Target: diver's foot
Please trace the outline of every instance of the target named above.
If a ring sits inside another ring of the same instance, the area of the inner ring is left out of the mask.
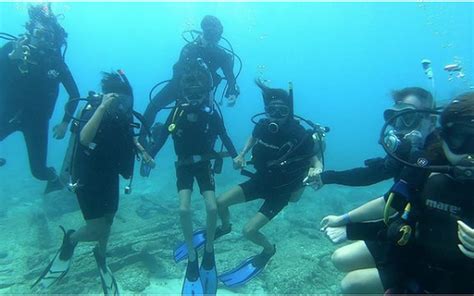
[[[264,250],[258,255],[254,257],[253,262],[253,263],[255,267],[262,268],[269,262],[270,258],[274,256],[276,252],[276,247],[277,246],[273,245],[273,249],[269,251],[265,250]]]
[[[229,224],[225,226],[224,225],[218,226],[215,231],[215,238],[213,239],[217,239],[225,235],[230,233],[232,230],[232,224]]]
[[[64,261],[68,260],[73,257],[74,250],[77,244],[77,242],[72,242],[71,237],[71,235],[76,231],[71,229],[66,232],[64,228],[62,227],[64,233],[63,242],[60,250],[59,259],[63,260]]]
[[[199,268],[197,254],[196,252],[196,257],[194,261],[188,261],[188,263],[186,271],[186,279],[192,282],[194,282],[198,280],[200,276],[199,272]]]
[[[4,158],[0,158],[0,167],[5,165],[6,164],[6,160]]]
[[[64,187],[59,177],[54,178],[56,179],[50,180],[48,181],[46,187],[44,191],[44,194],[47,194],[56,191],[62,190]]]

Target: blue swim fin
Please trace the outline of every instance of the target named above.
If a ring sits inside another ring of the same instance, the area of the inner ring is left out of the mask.
[[[194,232],[193,235],[192,244],[193,242],[193,248],[198,251],[204,246],[206,239],[206,230],[204,229],[199,229]],[[174,259],[176,263],[180,262],[188,257],[188,250],[185,242],[182,242],[175,248],[174,253]]]
[[[204,245],[206,241],[206,229],[197,229],[193,234],[193,246],[195,250],[199,251]],[[177,263],[187,258],[188,252],[185,242],[182,242],[175,248],[174,253],[174,259],[176,263]],[[232,224],[227,228],[223,230],[222,226],[216,228],[215,239],[217,239],[231,232],[232,228]]]
[[[232,288],[241,286],[245,284],[262,272],[266,265],[269,261],[271,257],[276,253],[276,249],[272,254],[267,254],[263,252],[260,254],[246,259],[237,267],[220,275],[219,280],[224,283],[225,286]]]
[[[182,296],[194,296],[203,295],[204,293],[203,287],[201,282],[197,256],[196,260],[188,263],[182,289]]]
[[[204,253],[203,258],[199,272],[200,272],[200,276],[201,280],[203,286],[204,294],[213,296],[216,295],[217,291],[218,280],[217,271],[216,267],[215,262],[214,252],[208,253],[205,249]]]

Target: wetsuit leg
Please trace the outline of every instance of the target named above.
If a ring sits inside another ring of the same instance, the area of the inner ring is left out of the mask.
[[[2,141],[14,132],[18,130],[19,130],[18,125],[10,123],[5,121],[6,122],[0,122],[0,142]],[[5,165],[6,161],[5,159],[0,156],[0,166],[1,166]]]
[[[22,130],[27,147],[31,172],[34,177],[40,180],[54,180],[57,176],[53,168],[49,168],[46,166],[48,142],[49,119],[43,119],[41,120],[33,120],[25,122],[24,121]]]
[[[173,79],[168,83],[156,94],[152,100],[148,105],[144,114],[145,123],[146,127],[151,128],[155,120],[157,113],[162,109],[177,99],[178,93],[178,83],[177,79]]]

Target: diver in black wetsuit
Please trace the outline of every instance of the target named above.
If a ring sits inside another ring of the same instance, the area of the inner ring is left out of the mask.
[[[196,40],[185,45],[181,52],[178,62],[173,66],[173,77],[159,93],[157,93],[147,107],[144,114],[145,122],[145,126],[150,127],[153,125],[156,115],[159,111],[171,103],[175,101],[179,94],[179,83],[182,76],[186,72],[186,68],[189,61],[194,61],[198,58],[202,59],[206,64],[212,75],[214,89],[217,88],[222,79],[217,72],[221,68],[228,85],[225,95],[228,100],[229,106],[233,106],[240,92],[233,72],[234,63],[233,57],[218,45],[223,32],[223,27],[220,21],[216,17],[208,15],[203,18],[201,25],[203,32],[202,36],[199,36]],[[143,128],[139,142],[144,143],[144,139],[145,133]]]
[[[58,95],[60,83],[64,86],[71,99],[79,97],[79,92],[71,73],[65,63],[61,50],[66,43],[67,34],[57,21],[49,6],[39,5],[29,7],[30,20],[26,25],[27,33],[19,38],[11,37],[12,41],[0,48],[0,142],[16,131],[22,131],[27,147],[31,172],[36,179],[48,181],[45,193],[60,189],[63,187],[54,169],[46,167],[49,123]],[[69,115],[64,115],[62,122],[54,127],[54,137],[58,139],[64,138],[70,119]],[[69,104],[69,110],[65,114],[73,114],[77,104]],[[0,160],[0,164],[6,161]]]
[[[349,186],[369,186],[391,178],[397,181],[404,166],[388,156],[382,158],[377,158],[366,160],[366,166],[343,171],[336,171],[328,170],[321,173],[320,176],[319,187],[330,184],[337,184]],[[410,109],[430,109],[434,107],[433,98],[430,92],[418,87],[409,87],[400,90],[393,93],[394,106],[384,112],[384,117],[386,121],[395,113]],[[412,149],[417,147],[411,147],[422,145],[423,139],[431,132],[434,127],[429,120],[424,122],[422,116],[408,116],[408,117],[398,121],[395,128],[406,134],[405,130],[415,131],[409,136],[407,136],[397,144],[397,153],[403,156],[409,154]]]
[[[177,105],[171,112],[164,126],[167,132],[162,132],[159,138],[149,151],[154,156],[162,147],[171,133],[174,143],[174,147],[177,158],[176,166],[177,188],[180,200],[180,220],[188,251],[193,249],[193,229],[190,205],[194,179],[198,182],[201,193],[205,200],[207,215],[207,233],[214,234],[217,220],[217,210],[215,192],[214,170],[211,166],[211,160],[219,157],[214,148],[218,135],[232,159],[236,157],[237,153],[233,144],[226,131],[223,119],[216,108],[213,97],[213,87],[211,74],[205,63],[201,59],[187,62],[193,64],[181,77],[179,90],[181,90],[177,98]],[[199,269],[197,255],[194,251],[189,252],[186,276],[183,288],[183,295],[215,294],[217,287],[217,276],[214,258],[214,235],[207,235],[206,244],[201,269]]]
[[[93,251],[98,266],[105,295],[118,295],[118,288],[114,278],[106,263],[106,251],[113,221],[119,205],[119,175],[127,179],[132,178],[136,149],[133,128],[133,91],[126,77],[121,70],[114,73],[103,73],[103,77],[101,82],[103,94],[91,94],[86,105],[80,113],[80,118],[74,118],[72,136],[76,137],[75,145],[71,160],[72,176],[70,188],[77,196],[85,224],[76,231],[71,229],[67,231],[63,228],[64,234],[63,242],[59,252],[40,277],[36,283],[46,288],[52,285],[66,275],[76,246],[79,242],[96,242],[97,244]],[[126,187],[126,193],[130,193],[130,187]]]
[[[252,162],[256,170],[255,174],[248,174],[250,179],[222,194],[218,199],[219,216],[223,223],[216,232],[221,236],[231,231],[229,207],[233,205],[261,199],[265,200],[259,210],[244,227],[244,234],[246,238],[264,249],[262,253],[245,261],[241,266],[220,276],[220,280],[228,287],[232,287],[244,284],[258,274],[276,252],[276,247],[259,231],[268,223],[291,201],[299,200],[304,188],[304,179],[312,177],[321,170],[322,144],[315,143],[314,131],[308,131],[294,118],[293,109],[292,89],[289,93],[282,89],[273,89],[266,86],[261,81],[257,81],[257,85],[261,89],[265,105],[265,111],[266,117],[257,122],[251,136],[243,150],[235,160],[239,167],[245,166],[245,155],[252,149]]]

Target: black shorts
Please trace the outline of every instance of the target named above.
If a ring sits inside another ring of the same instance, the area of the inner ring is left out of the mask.
[[[200,162],[190,165],[183,165],[176,168],[177,184],[177,188],[178,192],[182,190],[193,190],[194,180],[196,178],[201,194],[206,191],[215,191],[215,185],[214,174],[211,165],[211,161],[203,161],[205,162]]]
[[[79,186],[76,192],[78,200],[84,219],[87,220],[101,218],[108,214],[114,214],[118,211],[119,197],[119,177],[117,173],[113,175],[96,177],[96,179],[88,178],[88,180],[84,180],[82,184],[79,179]]]
[[[374,260],[377,269],[383,286],[385,290],[393,288],[398,288],[401,282],[405,282],[405,275],[404,277],[402,262],[397,260],[396,255],[392,253],[392,248],[389,242],[368,241],[364,241],[367,247]]]
[[[273,219],[279,212],[288,205],[292,193],[298,190],[301,186],[295,189],[293,185],[291,188],[277,188],[267,182],[266,183],[264,178],[258,177],[256,176],[245,182],[238,185],[242,188],[246,201],[250,201],[258,199],[263,199],[265,200],[263,204],[259,210],[259,212],[266,216],[269,220]]]

